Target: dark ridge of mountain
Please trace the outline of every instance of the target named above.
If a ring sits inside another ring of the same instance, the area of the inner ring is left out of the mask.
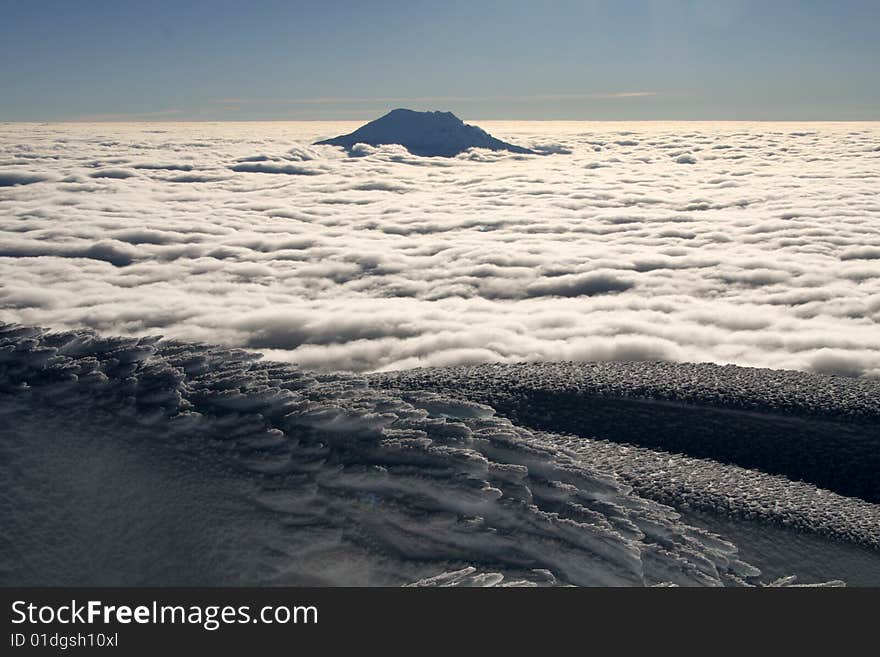
[[[430,111],[422,112],[406,109],[394,109],[385,115],[368,123],[351,133],[320,141],[314,144],[340,146],[350,151],[358,142],[374,146],[393,144],[403,145],[412,155],[431,157],[453,157],[471,148],[482,148],[495,151],[505,150],[518,154],[537,154],[536,151],[505,142],[493,137],[479,127],[466,124],[451,112]]]
[[[429,391],[487,405],[517,425],[531,430],[591,437],[733,465],[812,484],[839,494],[880,505],[880,381],[789,371],[714,365],[705,363],[623,362],[595,363],[547,363],[493,364],[380,372],[368,376],[372,386],[385,389]]]

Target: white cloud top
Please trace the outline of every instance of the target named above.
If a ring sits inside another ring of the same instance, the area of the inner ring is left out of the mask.
[[[374,370],[484,362],[659,359],[718,362],[866,376],[880,376],[880,206],[875,195],[880,177],[880,124],[517,123],[476,122],[501,139],[558,154],[535,156],[473,150],[453,159],[415,157],[399,147],[358,147],[350,158],[337,148],[307,145],[315,140],[350,131],[356,123],[312,123],[0,125],[0,320],[58,327],[88,326],[115,334],[156,334],[257,348],[271,356],[312,368]]]

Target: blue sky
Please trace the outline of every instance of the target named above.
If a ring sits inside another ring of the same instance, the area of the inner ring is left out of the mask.
[[[876,0],[802,1],[702,0],[461,1],[274,1],[0,0],[0,120],[132,120],[367,119],[396,106],[451,110],[468,119],[757,119],[880,120],[880,3]]]

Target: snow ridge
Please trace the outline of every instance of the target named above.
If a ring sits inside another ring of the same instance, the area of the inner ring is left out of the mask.
[[[363,378],[342,374],[307,374],[290,365],[259,361],[258,355],[241,350],[148,338],[109,338],[86,331],[54,333],[31,327],[0,326],[0,455],[4,463],[0,520],[8,530],[0,557],[0,581],[5,584],[68,583],[94,584],[147,583],[403,584],[469,568],[503,576],[505,581],[581,585],[713,585],[758,583],[759,571],[738,559],[736,546],[708,532],[683,524],[673,509],[642,498],[614,475],[601,473],[482,406],[423,390],[397,394],[371,388]],[[104,532],[82,532],[89,522],[100,522]]]
[[[786,371],[704,364],[648,362],[490,364],[466,367],[407,370],[370,375],[370,381],[380,388],[434,390],[489,405],[517,424],[546,432],[594,437],[724,463],[808,483],[848,497],[857,497],[872,503],[880,502],[880,482],[875,474],[880,470],[880,381]]]

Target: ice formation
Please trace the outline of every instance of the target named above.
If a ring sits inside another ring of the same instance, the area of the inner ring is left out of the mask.
[[[640,496],[612,472],[602,472],[572,452],[494,414],[491,408],[430,390],[388,391],[371,386],[365,378],[344,374],[309,374],[287,364],[263,362],[247,351],[150,338],[107,338],[88,331],[57,332],[6,324],[0,330],[0,456],[2,460],[0,521],[5,529],[0,564],[0,580],[5,584],[155,584],[159,583],[294,584],[514,583],[594,585],[712,585],[760,583],[759,570],[741,560],[733,543],[683,522],[673,509]]]
[[[645,362],[580,363],[567,362],[419,369],[371,375],[371,381],[379,386],[441,391],[487,404],[518,424],[545,431],[601,438],[730,464],[810,483],[849,497],[880,503],[880,380],[708,364]]]

